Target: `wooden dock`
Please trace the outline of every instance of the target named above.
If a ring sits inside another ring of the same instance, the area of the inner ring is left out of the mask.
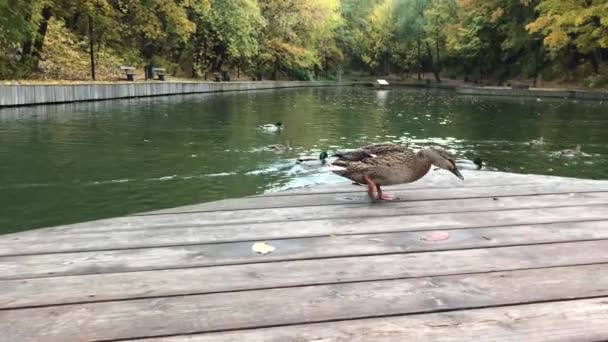
[[[608,182],[492,172],[464,172],[465,182],[439,170],[417,183],[392,188],[399,202],[370,204],[363,188],[347,184],[306,188],[287,192],[203,204],[149,213],[0,236],[0,341],[112,341],[117,340],[234,342],[451,341],[595,341],[608,339]],[[260,241],[275,249],[267,254],[255,253],[251,247]]]

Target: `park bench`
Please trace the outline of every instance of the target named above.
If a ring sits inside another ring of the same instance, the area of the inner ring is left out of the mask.
[[[125,73],[128,81],[135,81],[135,68],[130,66],[122,66],[120,67]]]
[[[166,69],[164,68],[152,68],[153,75],[156,75],[158,78],[158,80],[165,81],[166,79]]]

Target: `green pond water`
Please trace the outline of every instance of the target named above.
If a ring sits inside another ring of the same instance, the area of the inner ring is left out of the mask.
[[[317,155],[322,151],[356,147],[370,143],[391,141],[417,147],[442,144],[460,158],[482,157],[488,169],[494,170],[600,179],[608,179],[608,103],[562,100],[459,96],[451,92],[398,89],[385,90],[346,87],[277,90],[179,96],[0,109],[0,233],[85,221],[145,211],[280,190],[309,184],[339,182],[344,180],[321,168],[304,170],[293,165],[296,157],[303,154]],[[555,151],[576,146],[582,144],[583,156],[571,158],[554,155]],[[256,125],[281,121],[285,128],[278,134],[261,131]],[[289,144],[292,149],[282,155],[264,149],[271,144]],[[542,136],[548,143],[542,148],[530,147],[527,142]]]

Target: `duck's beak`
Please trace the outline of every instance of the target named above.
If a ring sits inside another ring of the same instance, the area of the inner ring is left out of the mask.
[[[462,180],[464,180],[464,178],[457,168],[455,168],[449,171],[453,172],[452,173]]]

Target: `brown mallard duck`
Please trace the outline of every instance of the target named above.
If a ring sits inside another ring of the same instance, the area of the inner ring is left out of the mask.
[[[332,163],[331,171],[341,176],[362,184],[368,184],[368,193],[372,201],[379,200],[393,200],[393,197],[382,192],[381,186],[413,182],[423,177],[433,165],[451,172],[459,178],[464,179],[450,155],[444,150],[437,148],[426,148],[416,152],[410,150],[400,145],[387,143],[388,144],[375,144],[362,147],[356,150],[345,152],[338,152],[332,156],[339,158]]]

